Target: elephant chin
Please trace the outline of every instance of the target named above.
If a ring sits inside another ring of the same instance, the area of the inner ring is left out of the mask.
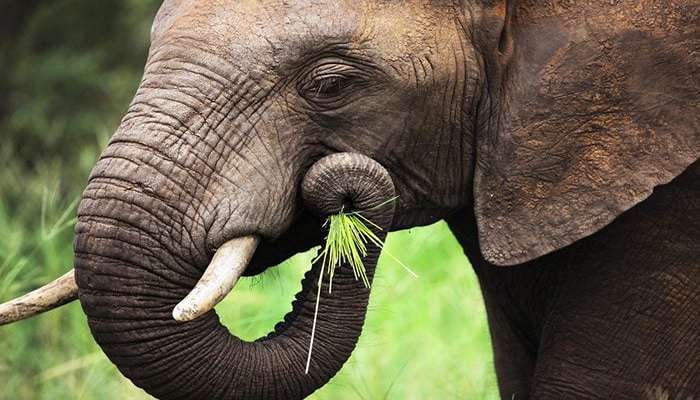
[[[317,323],[312,331],[321,264],[317,261],[304,276],[301,290],[295,297],[291,310],[269,335],[252,342],[243,341],[227,331],[213,310],[190,322],[180,323],[172,318],[173,307],[193,288],[181,282],[192,282],[193,277],[184,257],[163,244],[164,239],[152,232],[153,219],[146,214],[134,216],[133,197],[128,201],[119,199],[118,191],[103,183],[91,182],[81,205],[76,238],[76,274],[80,300],[95,339],[124,375],[159,399],[303,399],[329,381],[341,368],[352,352],[362,331],[370,293],[355,277],[350,267],[344,264],[336,270],[332,294],[327,291],[327,279],[323,279]],[[303,179],[302,190],[305,206],[322,218],[349,206],[377,224],[372,228],[382,240],[393,223],[394,205],[385,201],[394,198],[394,186],[386,170],[373,160],[361,155],[344,153],[329,156],[317,162]],[[381,249],[369,244],[364,262],[371,283]],[[313,334],[313,348],[307,373],[306,366]]]

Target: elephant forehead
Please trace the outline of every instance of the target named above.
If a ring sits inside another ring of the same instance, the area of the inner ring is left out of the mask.
[[[234,60],[237,66],[250,72],[263,66],[276,66],[293,64],[330,45],[343,45],[348,49],[377,54],[386,59],[396,59],[433,45],[445,29],[433,29],[440,26],[446,17],[451,16],[445,7],[427,7],[431,2],[414,1],[396,2],[379,2],[367,0],[314,0],[298,1],[246,0],[166,0],[157,16],[153,29],[153,45],[170,44],[185,41],[194,41],[207,52],[227,60]]]
[[[210,54],[226,59],[235,60],[241,67],[278,64],[284,59],[291,58],[305,51],[311,42],[352,41],[359,30],[362,10],[358,1],[296,1],[292,2],[245,0],[237,1],[189,0],[165,2],[153,27],[153,46],[157,47],[162,44],[177,44],[186,41],[195,42]]]

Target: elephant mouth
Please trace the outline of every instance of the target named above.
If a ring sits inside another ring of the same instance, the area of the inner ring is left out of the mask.
[[[224,243],[217,251],[201,278],[189,294],[179,303],[174,307],[172,315],[175,320],[181,322],[187,322],[198,318],[210,311],[231,292],[238,280],[243,274],[254,254],[260,241],[259,236],[251,235],[237,238]]]
[[[185,322],[191,321],[200,317],[212,309],[227,297],[242,276],[248,277],[262,274],[271,267],[279,265],[297,254],[305,252],[321,244],[322,240],[322,230],[318,228],[322,222],[306,209],[295,220],[291,227],[275,240],[266,240],[262,235],[254,234],[239,236],[225,241],[221,245],[217,245],[215,254],[209,259],[205,272],[190,293],[173,310],[173,318],[178,321]]]
[[[210,258],[207,268],[198,282],[187,297],[180,302],[173,310],[173,318],[178,321],[183,322],[191,321],[200,317],[212,309],[226,297],[233,289],[240,277],[244,276],[248,277],[262,274],[271,267],[279,265],[297,254],[305,252],[320,245],[322,240],[321,220],[314,216],[307,210],[302,213],[291,226],[278,238],[274,240],[266,240],[260,235],[254,234],[239,236],[226,241],[217,247],[215,254]]]
[[[305,252],[321,244],[323,240],[323,233],[320,228],[323,223],[323,221],[315,216],[310,210],[304,209],[299,212],[291,226],[278,237],[273,239],[268,239],[262,236],[256,251],[242,275],[248,277],[260,275],[272,267],[277,266],[297,254]]]

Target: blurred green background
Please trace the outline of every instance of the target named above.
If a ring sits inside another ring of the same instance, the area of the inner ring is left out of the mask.
[[[0,0],[0,201],[0,301],[8,300],[58,277],[72,266],[72,237],[77,201],[91,168],[125,110],[139,82],[148,47],[149,26],[160,0]],[[484,311],[477,282],[461,249],[443,222],[432,226],[390,235],[386,249],[412,267],[420,276],[416,279],[388,257],[383,257],[377,272],[366,327],[352,358],[332,382],[311,397],[315,399],[497,399],[497,390]],[[148,395],[129,383],[104,356],[91,337],[79,304],[72,304],[57,311],[0,329],[0,399],[149,399]],[[253,339],[269,331],[288,310],[310,257],[305,253],[256,278],[246,280],[218,309],[226,324],[242,338]]]

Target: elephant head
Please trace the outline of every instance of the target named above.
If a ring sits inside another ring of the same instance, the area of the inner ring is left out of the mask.
[[[252,275],[322,241],[320,216],[335,212],[345,205],[365,211],[386,231],[433,223],[461,209],[474,209],[483,257],[495,265],[517,265],[568,245],[600,229],[693,163],[700,153],[697,93],[698,62],[686,53],[698,44],[679,10],[663,28],[640,24],[646,13],[621,16],[623,6],[601,10],[499,0],[378,2],[310,0],[293,2],[251,1],[165,0],[154,22],[151,49],[141,86],[119,128],[93,170],[80,207],[75,244],[77,289],[72,274],[20,301],[0,307],[0,322],[24,317],[79,296],[93,335],[113,362],[135,383],[159,398],[299,398],[328,382],[348,357],[361,330],[369,293],[348,274],[339,276],[341,286],[321,305],[315,358],[307,375],[303,368],[310,335],[318,265],[307,274],[292,311],[269,336],[248,344],[228,333],[211,309],[241,274]],[[371,207],[396,194],[396,201],[386,210]],[[367,260],[371,273],[379,250],[371,248]]]

